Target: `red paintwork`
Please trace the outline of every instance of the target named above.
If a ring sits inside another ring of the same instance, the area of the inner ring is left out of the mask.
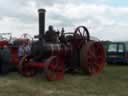
[[[4,45],[8,45],[9,44],[8,41],[4,40],[3,40],[1,41],[0,42],[0,48],[3,48]]]
[[[43,68],[44,68],[46,64],[43,62],[31,62],[30,65],[31,66],[38,69]]]
[[[13,48],[9,48],[11,49],[11,53],[12,57],[11,60],[11,64],[19,65],[17,64],[19,64],[18,51],[18,47],[11,47]]]

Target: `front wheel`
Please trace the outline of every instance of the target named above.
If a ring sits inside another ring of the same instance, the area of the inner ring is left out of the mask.
[[[46,63],[46,65],[44,69],[45,69],[45,72],[48,80],[52,81],[55,80],[62,80],[64,76],[64,68],[63,57],[62,59],[60,55],[60,57],[58,56],[52,56],[48,59],[47,59],[45,63]]]
[[[27,56],[24,56],[21,60],[18,66],[19,71],[23,76],[30,77],[34,76],[36,74],[36,70],[32,67],[30,63],[31,63],[29,59],[28,60]]]

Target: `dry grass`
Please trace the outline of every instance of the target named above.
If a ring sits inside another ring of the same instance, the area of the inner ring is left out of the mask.
[[[106,67],[102,74],[99,75],[101,76],[95,77],[90,77],[83,75],[71,75],[67,74],[65,75],[65,79],[61,81],[51,81],[53,82],[48,81],[40,75],[37,76],[32,78],[27,78],[23,77],[17,73],[12,73],[6,76],[0,76],[0,96],[127,96],[128,94],[128,66],[106,66]]]

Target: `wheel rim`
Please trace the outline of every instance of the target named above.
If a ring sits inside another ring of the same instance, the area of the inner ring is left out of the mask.
[[[47,79],[51,81],[56,80],[62,80],[63,79],[64,71],[64,65],[61,60],[58,56],[51,56],[46,62],[45,70],[47,78]],[[60,61],[61,61],[61,62],[60,63]]]
[[[96,75],[100,73],[101,73],[101,72],[103,69],[105,65],[105,52],[103,47],[99,42],[95,42],[91,41],[89,42],[85,45],[82,47],[80,55],[81,57],[80,56],[81,60],[81,67],[90,75]]]
[[[23,76],[30,77],[34,76],[36,73],[35,69],[31,66],[30,67],[30,63],[28,59],[27,60],[27,56],[24,56],[21,60],[18,66],[19,71]]]

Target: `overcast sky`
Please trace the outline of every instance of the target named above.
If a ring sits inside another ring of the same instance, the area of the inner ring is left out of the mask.
[[[47,10],[46,15],[46,30],[48,25],[54,25],[56,30],[57,29],[62,29],[60,28],[64,27],[66,31],[74,31],[75,27],[80,25],[84,25],[87,26],[92,36],[96,36],[98,38],[102,40],[117,40],[115,41],[123,40],[127,40],[128,42],[128,0],[0,0],[0,10],[1,8],[0,15],[0,32],[10,32],[15,36],[19,36],[24,33],[28,33],[32,35],[32,36],[38,34],[38,14],[37,12],[38,8],[44,8]]]

